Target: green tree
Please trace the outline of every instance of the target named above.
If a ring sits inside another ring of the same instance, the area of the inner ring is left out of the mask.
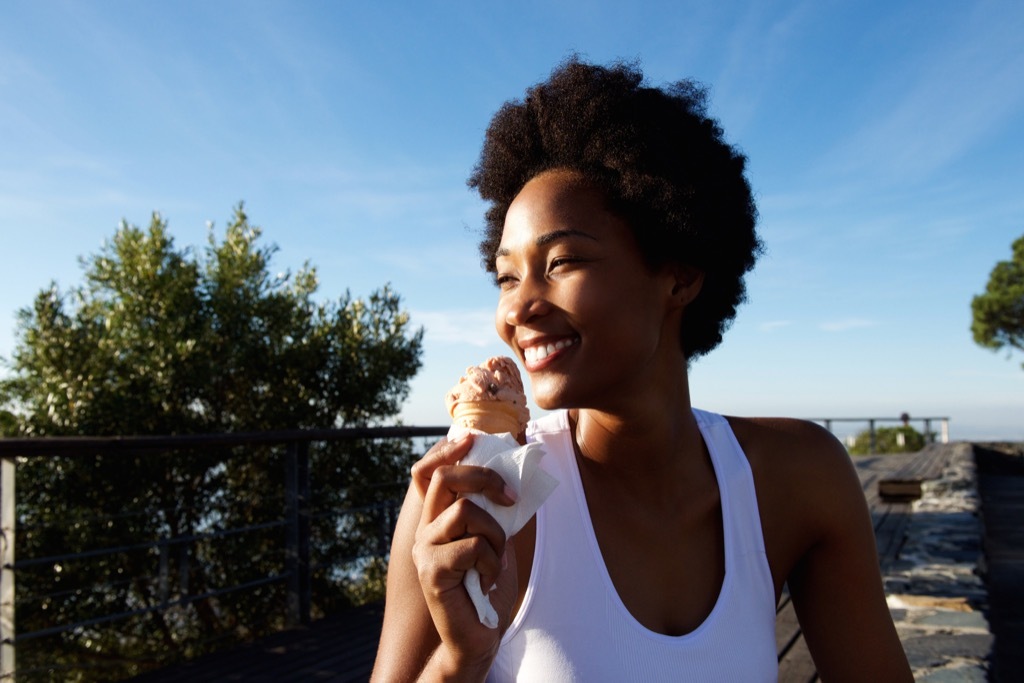
[[[903,425],[898,427],[883,427],[875,429],[875,447],[872,452],[870,430],[865,430],[857,434],[853,443],[849,448],[849,452],[854,455],[865,455],[873,452],[885,454],[909,452],[916,452],[925,447],[926,437],[909,425]]]
[[[1000,350],[1007,347],[1012,350],[1024,351],[1024,234],[1012,244],[1012,256],[1010,260],[998,262],[992,270],[984,293],[974,297],[971,304],[973,318],[971,328],[974,341],[981,346],[994,350]]]
[[[375,425],[394,420],[420,363],[422,330],[413,330],[396,294],[386,286],[363,300],[346,294],[333,302],[317,302],[317,273],[308,264],[296,273],[270,274],[269,265],[277,247],[260,244],[261,229],[252,225],[240,204],[220,240],[212,229],[203,251],[176,248],[163,219],[155,214],[146,230],[124,223],[99,253],[83,260],[84,283],[62,294],[54,284],[38,294],[31,307],[21,310],[10,376],[0,382],[0,427],[9,435],[33,436],[190,434]],[[30,458],[19,461],[18,557],[39,557],[105,547],[129,547],[142,541],[196,536],[215,529],[237,528],[281,517],[283,468],[281,452],[249,450],[243,458],[220,452]],[[159,604],[171,593],[199,595],[231,582],[240,583],[283,572],[278,528],[175,548],[169,555],[178,564],[171,588],[152,580],[156,560],[151,549],[125,552],[88,562],[70,562],[19,573],[18,621],[21,632]],[[280,626],[282,587],[273,583],[246,593],[211,597],[168,612],[151,613],[106,631],[96,628],[62,636],[61,646],[43,651],[19,650],[19,670],[53,671],[62,659],[105,665],[95,677],[109,679],[137,672],[156,652],[168,659],[202,652],[211,632],[239,638]],[[397,493],[372,484],[404,480],[413,455],[410,442],[366,441],[314,448],[310,453],[316,509],[361,508]],[[354,597],[343,576],[330,568],[332,559],[364,555],[376,542],[380,522],[368,515],[346,517],[343,529],[334,516],[314,520],[315,610],[328,612]]]

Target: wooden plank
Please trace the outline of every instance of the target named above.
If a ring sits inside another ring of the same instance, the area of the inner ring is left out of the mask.
[[[909,503],[892,503],[876,528],[876,542],[879,558],[880,566],[883,572],[896,560],[905,540],[905,530],[910,519],[911,511]]]
[[[799,637],[779,663],[778,683],[813,683],[818,680],[816,669],[804,638]]]
[[[925,481],[939,477],[953,455],[955,447],[948,444],[930,444],[919,452],[910,456],[901,466],[878,482],[878,490],[882,500],[909,501],[920,499],[923,491],[922,485]],[[895,456],[884,456],[888,458]]]
[[[779,662],[782,660],[801,636],[801,629],[792,602],[788,597],[784,597],[780,603],[780,607],[777,611],[776,628],[776,643]]]
[[[923,492],[923,479],[914,479],[912,480],[884,480],[879,482],[878,488],[879,494],[883,500],[896,501],[904,501],[908,502],[920,499]]]

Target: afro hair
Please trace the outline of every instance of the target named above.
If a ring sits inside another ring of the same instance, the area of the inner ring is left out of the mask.
[[[529,179],[551,169],[575,170],[603,192],[611,210],[628,223],[649,266],[655,268],[670,264],[690,265],[705,274],[700,295],[686,308],[681,334],[682,351],[690,361],[716,347],[745,297],[744,275],[752,269],[762,247],[755,228],[758,213],[744,172],[746,157],[724,141],[722,128],[707,114],[705,89],[688,79],[660,88],[649,87],[638,69],[628,64],[591,65],[572,57],[555,69],[549,79],[529,89],[524,100],[507,101],[491,120],[478,163],[468,181],[489,204],[480,249],[485,268],[492,273],[508,207]]]

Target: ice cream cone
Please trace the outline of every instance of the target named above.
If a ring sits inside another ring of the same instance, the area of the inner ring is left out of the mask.
[[[522,429],[518,407],[510,404],[492,401],[471,401],[459,403],[454,409],[452,416],[454,424],[467,428],[491,434],[510,433],[516,437]]]
[[[507,357],[493,357],[476,366],[468,367],[459,381],[445,396],[446,405],[455,425],[492,434],[511,433],[517,440],[523,435],[530,416],[519,371],[512,359]]]

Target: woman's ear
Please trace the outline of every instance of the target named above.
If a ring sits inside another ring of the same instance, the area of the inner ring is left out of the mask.
[[[677,305],[684,307],[693,301],[701,291],[705,272],[692,266],[686,265],[679,265],[672,268],[673,282],[671,293],[672,301]]]

